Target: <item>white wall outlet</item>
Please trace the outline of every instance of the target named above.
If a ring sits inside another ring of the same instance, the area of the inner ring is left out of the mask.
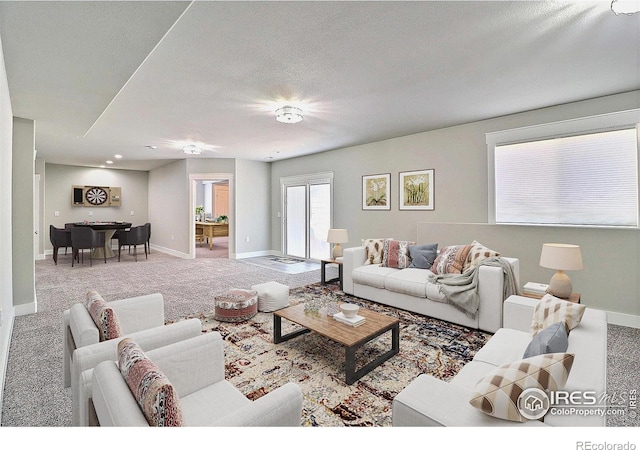
[[[277,217],[280,218],[281,216],[281,212],[278,211],[277,213]]]
[[[134,216],[135,212],[134,214],[134,210],[131,210],[130,213],[131,216]]]
[[[248,243],[250,242],[250,238],[248,236],[245,238],[245,242]]]
[[[89,210],[88,214],[89,216],[93,216],[93,211]]]
[[[59,215],[59,211],[54,211],[54,215],[55,217],[59,217],[60,213]]]
[[[173,242],[174,239],[174,235],[171,235],[171,239]]]
[[[0,327],[2,327],[3,323],[2,308],[0,308]]]

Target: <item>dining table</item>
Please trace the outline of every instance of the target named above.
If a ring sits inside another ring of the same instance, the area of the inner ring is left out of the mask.
[[[97,221],[93,222],[85,221],[82,222],[74,222],[73,226],[87,226],[99,232],[104,232],[105,236],[105,243],[104,247],[100,247],[93,249],[90,257],[96,259],[111,258],[116,256],[111,247],[111,242],[110,242],[117,230],[132,228],[132,223],[121,221]]]

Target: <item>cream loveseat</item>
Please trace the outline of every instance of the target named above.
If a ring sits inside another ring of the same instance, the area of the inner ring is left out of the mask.
[[[532,426],[605,426],[605,417],[597,413],[605,406],[598,400],[598,405],[592,405],[589,416],[575,411],[587,411],[578,407],[572,412],[569,404],[561,403],[552,405],[542,420],[531,420],[523,422],[510,421],[488,415],[470,404],[471,397],[479,381],[501,366],[522,360],[526,350],[532,340],[532,319],[538,300],[519,296],[511,296],[504,303],[504,325],[454,378],[447,382],[425,374],[419,376],[399,393],[393,401],[393,426]],[[568,345],[564,353],[575,355],[565,386],[560,390],[576,395],[579,402],[581,393],[590,392],[593,397],[600,399],[606,392],[607,340],[607,317],[604,311],[585,308],[579,324],[568,333]]]
[[[437,276],[428,269],[410,267],[401,269],[390,267],[385,267],[380,264],[365,264],[367,257],[367,251],[365,246],[344,249],[343,262],[343,288],[344,292],[358,297],[465,326],[490,332],[494,332],[502,326],[502,303],[511,293],[505,295],[505,276],[503,268],[498,266],[480,265],[477,269],[477,290],[479,301],[477,312],[473,315],[447,302],[439,284],[435,282]],[[517,286],[519,282],[519,260],[515,258],[501,258],[509,263]]]

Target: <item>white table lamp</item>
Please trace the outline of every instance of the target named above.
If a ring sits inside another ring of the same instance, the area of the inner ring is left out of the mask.
[[[558,270],[551,279],[549,284],[548,293],[559,298],[568,299],[572,292],[572,284],[569,278],[564,271],[571,270],[583,270],[583,264],[579,245],[552,243],[545,243],[543,246],[540,259],[540,266]]]
[[[349,242],[348,233],[346,229],[329,229],[327,238],[327,242],[335,244],[332,251],[332,257],[334,260],[339,257],[343,257],[343,249],[340,244]]]

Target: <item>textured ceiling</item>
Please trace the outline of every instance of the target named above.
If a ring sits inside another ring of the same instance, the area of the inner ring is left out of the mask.
[[[96,166],[118,154],[124,155],[112,167],[146,170],[186,156],[179,149],[192,141],[209,149],[194,158],[228,157],[266,161],[325,151],[558,104],[640,89],[640,16],[617,16],[610,11],[610,1],[588,2],[469,1],[357,2],[236,2],[214,1],[188,2],[20,2],[0,1],[0,30],[14,115],[35,120],[38,157],[54,163]],[[274,110],[283,102],[301,105],[306,118],[299,124],[276,123]]]

